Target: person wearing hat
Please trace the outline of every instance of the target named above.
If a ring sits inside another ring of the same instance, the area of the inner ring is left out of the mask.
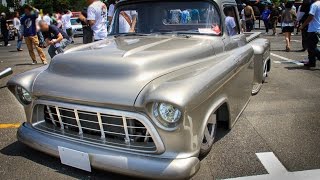
[[[4,46],[12,46],[8,43],[9,41],[9,27],[7,21],[6,15],[3,11],[1,14],[1,32],[3,36],[4,44]]]

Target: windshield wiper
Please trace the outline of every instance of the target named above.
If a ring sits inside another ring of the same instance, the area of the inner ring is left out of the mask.
[[[117,34],[113,37],[118,37],[123,36],[121,37],[134,36],[147,36],[151,34],[139,33],[124,33],[122,34]]]

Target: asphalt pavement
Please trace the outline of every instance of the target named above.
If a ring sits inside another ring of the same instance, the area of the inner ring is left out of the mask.
[[[259,94],[252,97],[249,104],[232,130],[215,143],[209,155],[201,163],[201,169],[192,179],[196,180],[217,179],[259,175],[268,173],[255,153],[266,152],[273,152],[288,171],[303,171],[313,169],[320,169],[320,145],[319,141],[320,135],[320,61],[316,68],[310,70],[305,68],[294,60],[303,60],[307,56],[307,52],[298,52],[301,47],[301,39],[300,35],[293,36],[292,47],[292,52],[285,52],[285,42],[283,36],[261,35],[271,40],[272,69],[266,82],[263,86]],[[2,128],[0,132],[0,179],[84,179],[131,179],[131,178],[111,173],[94,170],[90,173],[70,167],[61,164],[59,159],[34,150],[17,141],[16,136],[16,128]],[[22,107],[5,86],[10,76],[0,80],[0,124],[9,123],[21,123],[26,120]],[[7,47],[0,47],[0,72],[7,67],[13,67],[14,75],[42,65],[32,65],[24,43],[24,52],[16,52],[15,46]],[[77,38],[75,46],[80,44],[81,38]]]

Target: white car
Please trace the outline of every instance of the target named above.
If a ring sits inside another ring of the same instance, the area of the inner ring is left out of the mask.
[[[71,23],[74,36],[83,36],[83,29],[82,25],[80,21],[78,21],[78,18],[71,18]]]

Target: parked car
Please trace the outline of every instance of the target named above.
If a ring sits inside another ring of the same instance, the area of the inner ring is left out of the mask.
[[[78,18],[71,18],[71,23],[74,36],[83,36],[83,29],[82,25],[78,20]]]
[[[165,179],[186,179],[194,175],[200,169],[200,162],[210,151],[216,139],[218,125],[224,127],[228,130],[232,128],[247,105],[252,94],[258,92],[270,69],[270,42],[259,37],[259,33],[242,34],[237,25],[235,35],[229,36],[226,30],[224,9],[232,10],[236,16],[235,21],[239,21],[236,2],[227,0],[196,0],[186,3],[182,1],[130,0],[120,2],[116,7],[110,34],[107,39],[71,49],[55,57],[50,64],[15,76],[8,83],[8,87],[25,108],[27,120],[19,129],[17,134],[18,140],[37,150],[60,158],[62,163],[91,172],[91,167],[132,176]],[[187,9],[191,18],[179,19],[179,13],[187,14]],[[133,20],[137,19],[136,23],[128,23],[128,17]],[[128,33],[129,29],[136,31]]]

